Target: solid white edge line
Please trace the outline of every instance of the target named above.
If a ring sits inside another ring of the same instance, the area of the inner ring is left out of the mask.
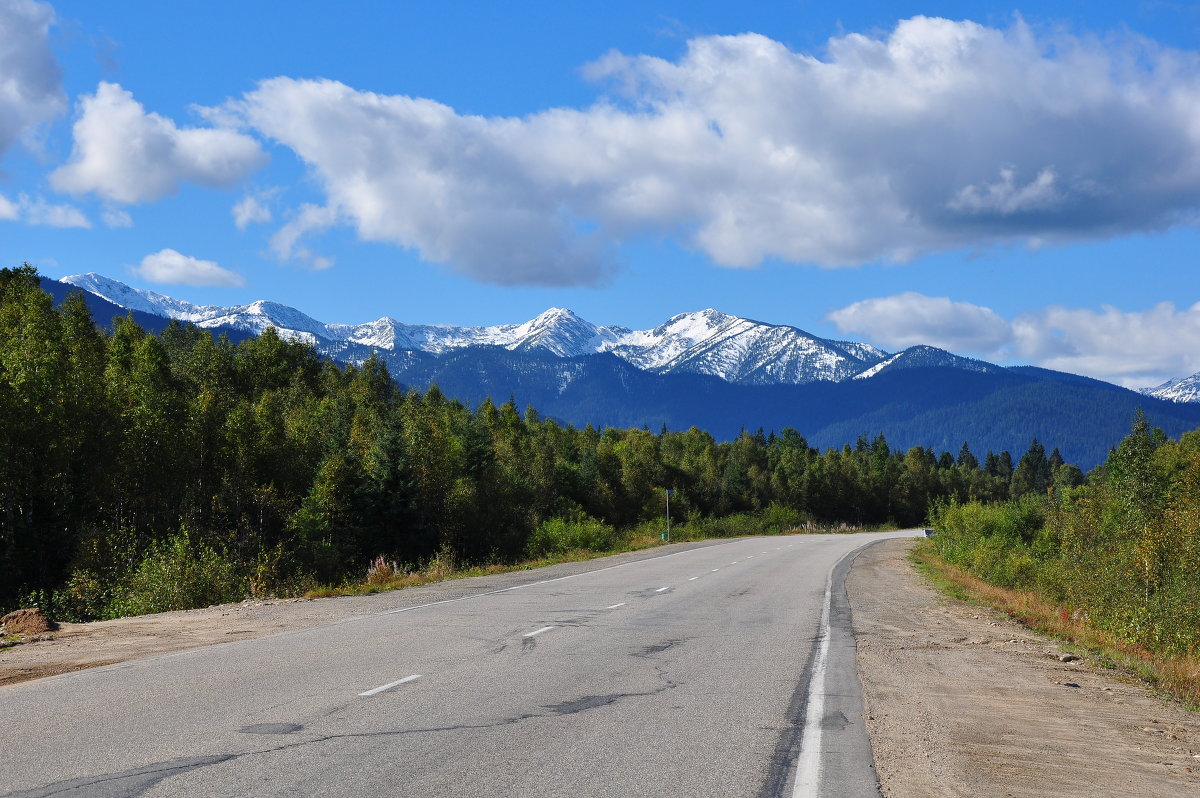
[[[819,645],[808,688],[807,708],[801,742],[801,749],[797,761],[793,798],[815,798],[819,795],[821,771],[821,744],[825,694],[824,686],[830,637],[829,621],[831,600],[832,574],[836,564],[830,570],[825,593],[819,633]]]
[[[546,626],[526,634],[523,636],[528,638],[533,637],[540,634],[553,629],[557,627],[554,626]]]
[[[405,683],[421,678],[421,674],[413,674],[393,682],[357,694],[364,697],[371,696],[386,691]]]
[[[613,609],[617,608],[626,604],[626,602],[621,602],[607,607],[604,609]]]
[[[794,781],[793,798],[818,798],[820,794],[822,721],[824,712],[825,691],[824,686],[831,635],[830,622],[833,573],[842,562],[873,543],[885,539],[900,538],[902,534],[894,534],[863,543],[846,552],[831,567],[828,574],[819,632],[819,648],[815,658],[808,688],[808,699],[801,741],[801,748],[797,761]],[[909,530],[895,530],[899,533]]]

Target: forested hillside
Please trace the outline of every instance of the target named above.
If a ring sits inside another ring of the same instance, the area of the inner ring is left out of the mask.
[[[392,374],[405,385],[420,387],[437,384],[448,394],[474,403],[489,395],[514,393],[519,403],[531,403],[544,414],[575,424],[685,428],[696,425],[722,440],[734,438],[740,429],[796,427],[814,445],[824,448],[884,432],[893,445],[906,449],[917,445],[955,452],[964,440],[977,450],[1023,451],[1034,437],[1057,446],[1065,459],[1087,470],[1103,462],[1111,446],[1123,436],[1136,412],[1143,409],[1151,423],[1175,437],[1200,425],[1200,404],[1179,404],[1145,396],[1099,380],[1030,367],[996,368],[987,374],[953,367],[917,367],[881,373],[868,379],[789,385],[736,385],[706,374],[655,374],[639,370],[610,354],[562,358],[547,353],[510,351],[499,347],[470,347],[435,356],[424,353],[392,353]]]
[[[1081,473],[1035,442],[1016,467],[1007,452],[977,458],[965,444],[955,455],[919,447],[892,452],[882,435],[821,453],[793,429],[745,434],[725,443],[696,428],[678,432],[564,426],[509,403],[467,407],[432,388],[423,393],[402,391],[378,360],[347,367],[319,358],[308,345],[283,341],[271,331],[236,343],[178,323],[150,335],[131,318],[117,318],[111,331],[101,331],[80,296],[70,297],[56,307],[30,266],[0,272],[0,611],[33,601],[72,618],[103,617],[192,603],[289,592],[361,573],[376,555],[414,564],[445,551],[464,561],[512,560],[566,545],[609,545],[620,536],[580,534],[580,530],[621,530],[662,517],[664,488],[675,489],[670,511],[679,522],[754,512],[799,521],[917,524],[934,500],[999,499],[1081,481]],[[189,590],[163,600],[162,590]]]

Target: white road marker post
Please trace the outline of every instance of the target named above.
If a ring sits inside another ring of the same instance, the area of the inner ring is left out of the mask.
[[[674,489],[665,489],[666,501],[666,527],[665,540],[668,544],[670,541],[670,496],[674,493]]]

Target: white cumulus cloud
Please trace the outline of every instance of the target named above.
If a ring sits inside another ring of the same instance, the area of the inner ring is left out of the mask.
[[[1164,302],[1144,311],[1123,311],[1106,305],[1098,311],[1054,306],[1021,315],[1013,323],[1015,355],[1048,368],[1093,376],[1133,388],[1154,386],[1173,378],[1200,372],[1200,303],[1179,311],[1171,302]]]
[[[180,128],[170,119],[144,109],[131,93],[115,83],[100,82],[95,94],[83,96],[80,101],[81,112],[73,128],[74,148],[68,163],[51,173],[51,184],[58,190],[76,194],[94,193],[113,203],[128,204],[155,201],[177,192],[182,182],[211,187],[227,187],[264,163],[265,155],[257,141],[244,133],[222,128]]]
[[[181,284],[197,286],[244,286],[244,279],[241,275],[221,267],[215,261],[203,260],[182,254],[174,249],[166,248],[142,258],[139,266],[133,269],[134,273],[154,283],[167,284]]]
[[[1010,323],[988,308],[943,297],[931,297],[914,292],[905,292],[894,296],[862,300],[828,314],[827,318],[843,333],[864,336],[887,349],[901,349],[922,344],[935,346],[957,352],[992,353],[1011,341],[1013,335]]]
[[[42,196],[32,197],[26,194],[20,194],[15,202],[0,194],[0,220],[23,222],[27,224],[63,228],[90,228],[92,224],[83,212],[72,205],[48,202]]]
[[[639,235],[673,235],[722,265],[744,267],[772,258],[833,267],[882,260],[904,261],[928,252],[1025,242],[1043,244],[1095,239],[1197,222],[1200,177],[1200,58],[1131,36],[1107,38],[1037,33],[1019,19],[1007,28],[916,16],[881,37],[853,33],[831,39],[820,58],[757,34],[697,37],[678,60],[611,53],[588,67],[587,76],[612,86],[613,95],[585,108],[555,108],[521,117],[472,116],[430,99],[372,93],[327,80],[270,79],[238,100],[208,111],[211,119],[243,124],[295,151],[324,188],[327,207],[366,240],[398,243],[479,280],[497,283],[581,284],[603,282],[613,268],[615,247]]]
[[[49,4],[27,0],[0,0],[0,157],[18,140],[34,144],[39,126],[65,112],[66,101],[62,86],[62,75],[49,43],[49,30],[55,19],[54,11]]]

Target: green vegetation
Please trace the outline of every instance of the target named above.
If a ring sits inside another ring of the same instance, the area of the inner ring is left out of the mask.
[[[673,540],[841,525],[920,524],[932,500],[990,501],[1041,488],[1047,478],[1070,484],[1073,470],[1035,444],[1015,468],[1009,453],[987,454],[982,465],[964,444],[957,457],[920,447],[892,452],[882,435],[821,453],[795,431],[745,433],[725,443],[696,428],[677,432],[565,426],[508,402],[468,408],[433,388],[423,394],[402,390],[375,359],[347,367],[320,359],[308,345],[267,333],[236,344],[178,323],[153,336],[125,317],[107,334],[97,329],[80,295],[55,308],[32,268],[0,269],[0,610],[36,604],[59,619],[86,619],[193,606],[247,596],[292,595],[362,579],[371,565],[375,584],[390,584],[400,575],[460,572],[464,568],[649,544],[662,531],[663,488],[672,488]]]
[[[1131,432],[1083,485],[1050,484],[1045,493],[988,506],[978,502],[941,504],[933,513],[935,551],[948,562],[1000,587],[1031,591],[1061,608],[1064,615],[1150,652],[1179,657],[1200,657],[1200,431],[1187,433],[1175,442],[1153,429],[1139,416]]]
[[[1059,639],[1070,653],[1087,656],[1097,666],[1122,673],[1126,677],[1150,685],[1181,700],[1192,709],[1200,709],[1200,657],[1169,654],[1150,650],[1088,623],[1088,619],[1050,600],[1046,594],[1037,591],[1006,588],[985,581],[966,569],[953,565],[937,554],[931,541],[925,541],[914,548],[911,557],[916,567],[938,588],[954,598],[999,610],[1015,620],[1039,632]]]

